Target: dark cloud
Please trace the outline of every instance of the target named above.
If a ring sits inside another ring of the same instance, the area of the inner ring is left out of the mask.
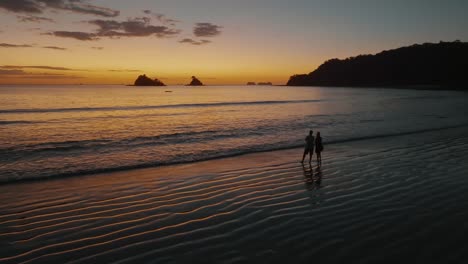
[[[65,10],[69,10],[71,11],[86,14],[91,14],[99,16],[108,17],[115,17],[119,15],[120,11],[102,7],[100,7],[86,3],[83,3],[83,1],[75,0],[69,0],[72,4]]]
[[[180,30],[170,28],[166,26],[155,26],[150,24],[151,20],[149,17],[140,17],[131,19],[121,22],[113,20],[93,20],[88,22],[99,27],[99,28],[96,34],[97,36],[106,37],[141,37],[148,36],[167,37],[176,35],[180,33]]]
[[[22,70],[1,70],[0,68],[0,73],[1,75],[18,76],[28,75],[33,76],[37,75],[44,76],[64,76],[64,74],[43,73],[36,73],[26,72]]]
[[[167,25],[175,26],[176,24],[181,22],[180,20],[172,19],[166,17],[165,15],[161,14],[154,14],[155,16],[158,20],[159,21],[164,24]]]
[[[54,20],[49,18],[37,16],[30,15],[28,16],[17,16],[17,19],[21,22],[31,22],[35,23],[48,22],[55,22]]]
[[[22,79],[26,78],[31,79],[73,79],[82,78],[84,77],[70,75],[51,73],[36,73],[26,72],[22,70],[16,69],[13,70],[3,69],[0,68],[0,75],[2,78],[15,77],[21,77]]]
[[[221,34],[221,30],[219,30],[223,27],[210,23],[196,23],[196,24],[193,31],[194,35],[198,37],[212,37],[217,36]]]
[[[23,69],[39,69],[50,70],[69,71],[73,71],[74,69],[67,68],[63,67],[43,66],[26,66],[8,65],[3,65],[5,66],[0,66],[0,69],[14,69],[18,70]]]
[[[19,75],[24,74],[24,71],[20,70],[12,70],[4,69],[0,69],[0,75]]]
[[[96,6],[91,4],[84,0],[0,0],[0,7],[8,11],[18,13],[25,13],[40,14],[44,13],[48,9],[52,9],[69,11],[78,13],[94,15],[108,17],[117,17],[120,13],[119,11],[108,8]]]
[[[207,44],[212,42],[208,40],[202,40],[198,41],[188,38],[186,38],[181,40],[180,39],[179,43],[191,44],[192,45],[198,45],[196,46]]]
[[[54,46],[43,46],[45,47],[41,47],[46,49],[61,50],[67,50],[66,48]]]
[[[24,44],[20,45],[16,44],[0,43],[0,48],[30,48],[34,46],[32,45]]]
[[[40,2],[29,0],[4,0],[0,1],[0,8],[2,8],[12,12],[25,13],[42,13],[43,9],[43,8],[40,4]]]
[[[88,23],[97,26],[98,28],[94,33],[70,31],[55,31],[48,33],[44,33],[47,35],[53,35],[58,37],[71,38],[84,41],[97,40],[103,37],[117,38],[122,37],[138,37],[155,36],[160,38],[178,35],[181,31],[177,29],[170,28],[166,26],[156,26],[151,24],[151,18],[147,17],[140,17],[136,18],[133,18],[123,22],[114,20],[100,20],[100,19],[88,21]]]
[[[57,37],[68,38],[73,38],[78,40],[87,41],[97,40],[98,39],[96,35],[97,34],[84,32],[70,31],[53,31],[55,32],[47,33],[45,34],[49,35],[53,35]]]
[[[0,43],[0,48],[33,48],[38,46],[31,44],[22,44],[20,45],[16,44]],[[38,48],[50,49],[57,50],[67,50],[66,48],[54,46],[39,46]]]
[[[143,14],[144,13],[148,15],[151,15],[164,25],[166,25],[175,26],[176,24],[181,22],[180,20],[172,19],[167,17],[166,15],[159,13],[152,12],[151,10],[143,10]]]
[[[103,47],[91,47],[93,49],[98,50],[102,50],[105,48]]]

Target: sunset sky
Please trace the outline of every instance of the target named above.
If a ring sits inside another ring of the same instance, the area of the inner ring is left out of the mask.
[[[181,84],[190,82],[190,76],[195,75],[208,84],[243,84],[249,81],[270,81],[276,84],[284,84],[292,74],[310,72],[328,58],[340,58],[371,53],[417,43],[462,40],[468,40],[468,1],[464,0],[397,0],[391,1],[369,0],[356,1],[316,0],[146,0],[88,0],[0,0],[0,84],[26,83],[35,84],[75,83],[94,84],[128,84],[133,82],[137,75],[145,73],[151,77],[156,77],[168,84]]]

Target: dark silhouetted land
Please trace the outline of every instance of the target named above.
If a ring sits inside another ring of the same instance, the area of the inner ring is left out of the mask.
[[[192,76],[192,80],[190,84],[186,85],[189,86],[202,86],[204,85],[199,79],[194,76]]]
[[[145,75],[141,75],[135,80],[134,85],[137,86],[166,86],[165,84],[156,78],[153,80],[148,77]]]
[[[468,90],[468,75],[465,71],[468,67],[468,43],[457,41],[448,42],[417,44],[410,46],[381,52],[374,55],[360,55],[356,57],[351,57],[343,60],[337,59],[328,60],[311,73],[291,76],[287,85],[292,86],[360,86],[367,87],[372,86],[377,87],[387,86],[410,87],[421,86],[435,89],[452,88]]]
[[[273,85],[272,82],[259,82],[258,85]]]

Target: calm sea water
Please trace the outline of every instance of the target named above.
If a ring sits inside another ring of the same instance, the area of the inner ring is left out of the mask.
[[[321,133],[325,144],[370,137],[384,136],[449,127],[468,125],[468,94],[454,91],[423,91],[417,90],[333,88],[307,87],[261,87],[241,86],[179,87],[147,88],[119,86],[0,86],[0,182],[11,182],[24,179],[66,176],[197,161],[261,151],[298,147],[303,145],[304,138],[310,128]]]

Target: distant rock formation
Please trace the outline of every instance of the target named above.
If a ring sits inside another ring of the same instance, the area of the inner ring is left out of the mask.
[[[269,86],[274,85],[270,82],[259,82],[258,85],[271,85]]]
[[[250,86],[251,85],[256,85],[256,83],[254,82],[249,82],[246,84]]]
[[[468,43],[456,41],[453,42],[428,43],[384,51],[374,55],[361,55],[342,60],[338,59],[328,60],[311,73],[291,76],[287,85],[292,86],[358,86],[367,87],[372,86],[376,87],[381,86],[406,87],[410,88],[420,86],[441,89],[445,87],[468,90],[468,75],[466,71],[468,67]]]
[[[156,78],[153,80],[148,77],[145,75],[141,75],[135,80],[134,85],[137,86],[166,86],[165,84]]]
[[[198,79],[194,76],[192,76],[192,80],[190,84],[186,85],[189,86],[204,86],[204,84]]]

